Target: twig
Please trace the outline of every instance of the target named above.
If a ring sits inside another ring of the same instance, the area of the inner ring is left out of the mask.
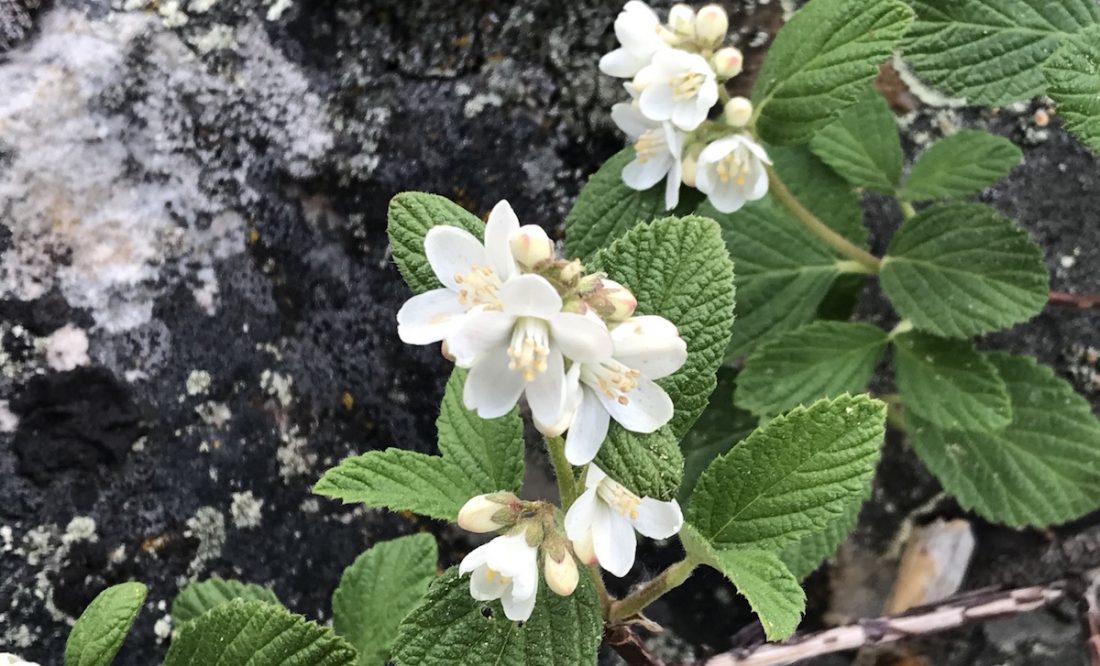
[[[608,627],[605,631],[605,640],[629,666],[665,666],[663,661],[650,653],[637,635],[630,627],[622,625]]]
[[[1100,309],[1100,294],[1077,294],[1065,292],[1051,291],[1048,297],[1048,302],[1052,305],[1079,309],[1084,310]]]

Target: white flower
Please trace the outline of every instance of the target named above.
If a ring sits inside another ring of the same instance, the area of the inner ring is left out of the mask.
[[[471,573],[470,592],[473,598],[482,601],[500,599],[507,617],[514,621],[527,621],[533,610],[537,593],[539,571],[537,559],[537,548],[528,544],[525,534],[521,531],[515,534],[500,536],[470,552],[462,561],[459,568],[460,574]]]
[[[0,666],[39,666],[37,663],[29,662],[16,655],[9,653],[0,653]]]
[[[666,178],[665,199],[666,209],[671,210],[678,204],[682,171],[681,157],[684,135],[667,122],[656,122],[643,115],[638,106],[631,103],[617,103],[612,108],[611,117],[618,127],[634,141],[635,159],[623,168],[622,177],[625,184],[634,190],[646,190]]]
[[[599,69],[607,75],[620,78],[631,78],[649,63],[654,53],[668,47],[662,36],[662,28],[660,20],[656,14],[648,5],[638,0],[630,0],[624,7],[616,19],[614,25],[615,32],[621,47],[604,55],[599,62]]]
[[[702,56],[677,49],[658,51],[653,57],[651,64],[642,69],[635,78],[635,85],[642,89],[638,99],[640,109],[642,114],[654,121],[670,120],[676,127],[685,131],[692,131],[705,121],[709,111],[718,100],[718,86],[715,74],[710,65]]]
[[[700,154],[696,172],[696,184],[699,190],[706,194],[716,209],[724,213],[730,213],[740,209],[747,201],[754,201],[764,197],[768,189],[768,177],[764,164],[772,164],[763,148],[746,135],[736,134],[715,141],[707,145]]]
[[[652,539],[664,539],[678,533],[683,523],[682,511],[675,500],[664,502],[648,497],[640,498],[609,477],[595,465],[589,465],[585,481],[586,489],[569,508],[565,520],[566,534],[574,544],[574,548],[580,558],[591,552],[602,568],[619,577],[626,575],[633,565],[636,547],[635,531]]]
[[[566,408],[575,410],[566,438],[565,455],[572,465],[584,465],[594,458],[607,434],[611,417],[629,431],[644,433],[653,432],[669,421],[674,414],[674,406],[667,393],[653,381],[677,371],[687,359],[686,345],[673,324],[663,317],[648,315],[630,318],[610,331],[614,347],[611,358],[593,362],[575,362],[566,378],[569,395],[566,400]]]

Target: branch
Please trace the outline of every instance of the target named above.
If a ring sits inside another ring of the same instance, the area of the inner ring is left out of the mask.
[[[637,635],[630,627],[622,625],[606,627],[604,639],[609,644],[629,666],[665,666],[663,661],[651,654]]]
[[[1100,309],[1100,294],[1077,294],[1065,292],[1050,291],[1048,300],[1049,304],[1065,307],[1086,310]]]

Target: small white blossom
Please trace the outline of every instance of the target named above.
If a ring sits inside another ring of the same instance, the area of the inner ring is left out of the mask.
[[[599,62],[600,70],[607,75],[620,78],[631,78],[649,63],[654,53],[669,47],[662,35],[663,27],[656,13],[645,3],[638,0],[630,0],[624,7],[616,19],[614,25],[615,33],[621,47],[604,55]]]
[[[634,190],[646,190],[666,178],[665,199],[666,209],[671,210],[678,204],[682,170],[681,156],[683,145],[683,133],[675,129],[670,123],[653,121],[646,117],[635,103],[617,103],[612,108],[611,117],[618,127],[634,141],[635,159],[625,166],[622,172],[623,183]]]
[[[722,7],[716,4],[710,4],[699,10],[695,18],[695,37],[705,44],[714,45],[721,43],[726,38],[729,22],[728,14]]]
[[[515,621],[526,621],[533,611],[538,587],[539,568],[537,559],[537,548],[528,544],[526,537],[521,531],[515,534],[500,536],[470,552],[462,561],[459,568],[460,574],[470,573],[470,593],[473,598],[482,601],[500,599],[508,619]]]
[[[746,135],[736,134],[715,141],[707,145],[700,154],[696,171],[696,186],[706,195],[717,210],[724,213],[737,212],[747,201],[754,201],[764,197],[768,189],[768,177],[764,164],[772,164],[763,148]]]
[[[694,38],[695,34],[695,11],[691,6],[684,4],[676,4],[671,7],[669,12],[668,23],[671,30],[679,36],[690,39]]]
[[[565,530],[580,558],[590,553],[603,569],[619,577],[626,576],[634,563],[636,547],[635,531],[650,538],[663,539],[678,533],[683,523],[683,515],[676,500],[664,502],[648,497],[639,497],[609,477],[595,465],[589,465],[585,481],[586,489],[569,508],[565,520]]]
[[[676,49],[666,49],[653,54],[652,63],[640,70],[633,83],[641,90],[638,100],[640,112],[653,121],[671,121],[673,125],[685,131],[692,131],[705,121],[709,111],[719,99],[718,86],[716,76],[709,63],[700,55]]]
[[[0,666],[40,666],[36,663],[23,660],[21,657],[10,653],[0,653]]]

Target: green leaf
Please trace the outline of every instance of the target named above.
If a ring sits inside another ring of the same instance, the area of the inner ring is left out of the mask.
[[[129,582],[110,587],[99,594],[80,616],[69,634],[64,651],[64,666],[106,666],[110,664],[121,647],[145,599],[147,592],[146,586],[138,582]]]
[[[614,479],[640,496],[666,501],[675,497],[683,479],[684,459],[678,441],[667,425],[650,434],[642,434],[629,431],[613,423],[608,436],[596,456],[595,463]]]
[[[887,336],[880,328],[868,324],[826,321],[818,321],[775,337],[759,347],[747,360],[738,380],[737,402],[740,406],[760,416],[768,416],[780,413],[800,404],[809,404],[819,399],[863,391],[887,345]]]
[[[942,430],[915,415],[906,415],[907,429],[915,451],[960,504],[990,520],[1015,527],[1052,525],[1068,521],[1095,510],[1100,504],[1100,425],[1088,402],[1049,369],[1030,358],[994,353],[987,355],[1007,385],[1012,405],[1013,421],[999,432],[969,432]]]
[[[863,496],[874,472],[884,432],[885,404],[864,396],[844,396],[830,401],[822,400],[808,407],[799,407],[766,423],[728,453],[717,458],[700,477],[687,511],[687,518],[705,538],[717,547],[738,547],[776,550],[822,528],[827,520],[844,512],[853,498]]]
[[[776,36],[757,77],[752,93],[757,115],[757,128],[764,140],[775,143],[804,143],[848,106],[855,102],[878,73],[880,65],[888,59],[912,20],[912,12],[906,4],[897,0],[815,0],[796,12]]]
[[[387,659],[402,620],[420,601],[436,573],[438,554],[434,537],[429,534],[415,534],[376,544],[358,557],[344,572],[332,599],[334,631],[349,641],[357,649],[359,666],[377,666]]]
[[[804,579],[816,570],[825,560],[833,557],[840,546],[858,523],[860,511],[863,504],[870,495],[871,490],[869,486],[864,495],[850,500],[843,512],[829,519],[824,529],[817,530],[784,547],[778,555],[798,581]]]
[[[1054,51],[1064,36],[1100,21],[1100,10],[1094,0],[912,0],[917,16],[902,46],[905,58],[923,80],[952,96],[965,98],[973,104],[997,106],[1043,94],[1045,83],[1040,66]]]
[[[864,94],[863,99],[844,110],[836,119],[816,134],[810,142],[810,148],[816,155],[849,181],[853,186],[868,188],[891,194],[896,190],[900,182],[903,157],[898,130],[893,113],[884,98],[872,90]]]
[[[256,600],[235,599],[218,606],[183,626],[172,643],[163,666],[210,666],[216,664],[239,666],[356,666],[356,653],[350,645],[331,631],[290,612],[280,606]]]
[[[912,168],[900,193],[900,198],[911,201],[964,197],[978,192],[1006,176],[1023,158],[1023,152],[1006,138],[977,130],[962,130],[957,133],[938,141],[921,154]]]
[[[394,661],[399,665],[434,666],[568,666],[595,663],[603,628],[599,603],[592,583],[587,575],[582,575],[574,593],[566,598],[556,595],[541,581],[535,608],[529,620],[521,624],[507,620],[499,601],[481,602],[470,597],[468,576],[459,575],[455,566],[431,585],[422,603],[402,622],[395,646]]]
[[[441,456],[434,456],[393,448],[350,457],[325,473],[314,488],[314,493],[342,500],[346,503],[359,502],[396,511],[408,511],[443,520],[454,521],[459,509],[471,496],[500,491],[518,492],[523,478],[523,426],[516,410],[498,419],[482,419],[462,405],[462,391],[466,371],[456,368],[448,381],[437,423]]]
[[[255,600],[278,604],[279,600],[269,588],[254,584],[214,577],[209,579],[189,584],[176,596],[172,604],[171,613],[173,625],[178,627],[195,619],[211,609],[235,599]]]
[[[1008,424],[1012,417],[1012,410],[1006,386],[993,364],[968,341],[943,339],[921,333],[911,332],[895,337],[894,342],[897,386],[905,408],[938,427],[956,430],[997,430]]]
[[[1040,312],[1047,300],[1048,282],[1042,251],[1028,236],[1027,232],[989,207],[975,204],[952,204],[929,208],[905,223],[893,239],[883,260],[880,278],[881,287],[902,316],[910,319],[916,328],[945,337],[965,338],[1010,326],[1028,319]]]
[[[405,280],[414,293],[418,294],[441,286],[424,254],[424,238],[430,228],[437,225],[450,225],[464,229],[479,239],[483,239],[484,225],[480,219],[446,198],[433,194],[418,192],[404,192],[395,196],[390,202],[388,214],[388,235],[393,258]]]
[[[684,467],[683,480],[677,496],[681,504],[686,504],[699,476],[715,457],[728,451],[737,443],[749,435],[758,426],[758,419],[749,412],[734,406],[734,395],[736,372],[728,368],[720,368],[718,374],[718,384],[711,396],[707,407],[679,444],[684,456]]]
[[[1051,59],[1044,65],[1043,72],[1048,85],[1048,93],[1057,105],[1058,114],[1063,120],[1064,126],[1094,151],[1100,151],[1100,26],[1092,26],[1074,37],[1068,38]]]

